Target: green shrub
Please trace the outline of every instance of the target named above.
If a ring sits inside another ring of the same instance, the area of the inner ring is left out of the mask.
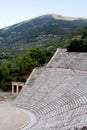
[[[72,40],[69,46],[67,46],[67,51],[70,52],[87,52],[87,42],[85,42],[82,40]]]
[[[1,87],[3,91],[8,91],[12,88],[11,87],[10,83],[7,82],[3,80],[1,84]]]

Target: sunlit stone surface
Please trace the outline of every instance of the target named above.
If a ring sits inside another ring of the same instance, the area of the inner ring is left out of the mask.
[[[33,114],[34,114],[35,118],[34,123],[27,127],[28,130],[86,130],[87,122],[87,53],[69,53],[65,51],[67,50],[58,49],[55,54],[46,67],[36,68],[33,71],[31,75],[28,79],[24,87],[16,99],[15,102],[16,105],[27,110]],[[32,120],[32,117],[29,118]]]

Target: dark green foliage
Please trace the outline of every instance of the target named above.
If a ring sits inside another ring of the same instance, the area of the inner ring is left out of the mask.
[[[67,46],[67,51],[72,52],[87,52],[87,29],[85,28],[81,36],[81,39],[76,40],[75,38],[75,40],[71,40],[70,44],[71,45]]]
[[[83,39],[87,37],[87,31],[85,31],[82,36],[82,40]]]
[[[25,82],[27,80],[23,77],[18,77],[17,76],[16,81],[21,82]]]
[[[37,61],[36,61],[30,57],[31,56],[27,54],[29,53],[27,53],[23,55],[19,58],[18,59],[17,64],[19,68],[18,71],[20,75],[22,74],[23,75],[27,73],[29,70],[31,72],[33,68],[37,65]]]
[[[11,90],[11,86],[10,82],[7,82],[3,79],[0,85],[1,85],[1,87],[3,91],[7,91]]]
[[[80,52],[82,49],[82,44],[83,46],[82,41],[77,40],[73,40],[73,42],[72,40],[70,44],[67,48],[67,51],[71,52],[69,51],[76,52]]]
[[[2,68],[0,66],[0,80],[2,80],[3,79]]]
[[[45,64],[52,55],[51,52],[51,50],[47,49],[49,50],[44,49],[37,47],[39,48],[33,48],[27,51],[18,58],[16,60],[12,61],[6,60],[3,62],[2,63],[0,66],[0,85],[3,91],[7,91],[11,89],[11,81],[16,81],[25,82],[26,80],[26,75],[31,73],[34,67],[39,66],[41,66]]]
[[[32,58],[33,59],[36,61],[38,66],[41,65],[43,65],[45,63],[46,59],[46,52],[41,48],[34,48],[30,50],[30,55]]]
[[[85,39],[86,38],[87,40],[87,26],[83,29],[82,38],[83,39]]]

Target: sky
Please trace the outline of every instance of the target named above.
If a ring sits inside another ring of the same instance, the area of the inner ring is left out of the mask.
[[[86,17],[87,19],[87,0],[0,0],[0,28],[4,28],[4,27],[12,25],[23,21],[26,20],[40,16],[46,14],[57,14],[65,16],[76,17]]]

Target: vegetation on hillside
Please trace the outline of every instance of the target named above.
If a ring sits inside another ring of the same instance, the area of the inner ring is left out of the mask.
[[[71,41],[69,46],[67,46],[67,51],[72,52],[87,52],[87,28],[86,26],[83,30],[83,32],[80,39],[76,39],[72,40]]]
[[[52,51],[51,53],[50,48],[47,50],[48,49],[37,48],[33,48],[27,51],[22,55],[15,60],[13,61],[6,59],[1,61],[0,59],[0,87],[5,91],[10,90],[11,88],[11,81],[25,81],[26,79],[32,71],[34,67],[38,66],[42,66],[46,63],[48,62],[52,55]]]
[[[49,43],[55,43],[57,41],[58,46],[60,45],[61,48],[60,41],[62,45],[67,43],[64,40],[64,36],[71,32],[81,28],[87,25],[87,20],[83,19],[72,19],[72,20],[66,17],[55,15],[43,15],[45,16],[41,16],[34,19],[25,21],[8,27],[3,29],[0,29],[0,56],[8,56],[9,53],[10,57],[8,58],[11,58],[12,54],[19,55],[25,51],[29,48],[31,48],[37,46],[42,46],[40,47],[46,46],[51,44]],[[63,43],[61,42],[62,40],[63,38]]]

